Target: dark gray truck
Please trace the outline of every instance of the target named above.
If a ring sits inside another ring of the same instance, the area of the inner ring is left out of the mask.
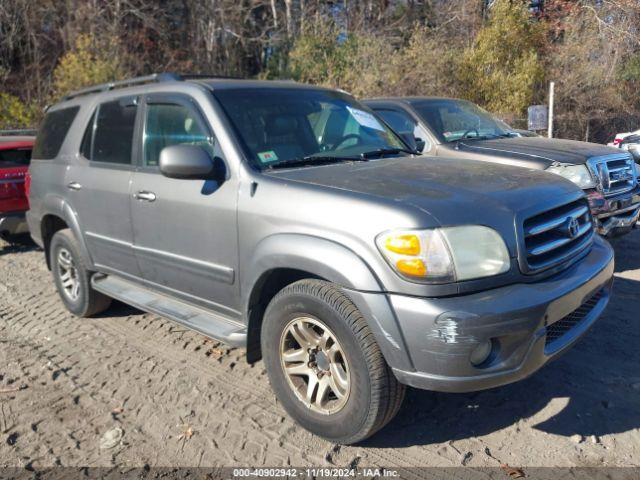
[[[212,338],[246,349],[248,361],[264,360],[271,384],[286,411],[305,428],[335,442],[350,443],[365,439],[390,421],[399,409],[407,386],[450,392],[466,392],[498,386],[524,378],[573,345],[589,329],[608,303],[613,273],[613,249],[595,233],[584,193],[564,178],[539,171],[471,161],[416,157],[371,111],[343,92],[291,83],[197,78],[163,74],[77,91],[48,110],[39,132],[31,166],[29,226],[34,239],[42,248],[62,300],[72,313],[85,317],[107,309],[112,298],[164,316]]]
[[[617,236],[628,232],[635,227],[640,216],[640,190],[637,168],[633,158],[628,152],[593,143],[537,137],[526,138],[473,103],[464,100],[432,97],[375,98],[363,101],[404,137],[414,137],[418,148],[423,154],[449,158],[463,158],[519,166],[547,171],[561,175],[577,184],[586,193],[598,232],[603,235]]]

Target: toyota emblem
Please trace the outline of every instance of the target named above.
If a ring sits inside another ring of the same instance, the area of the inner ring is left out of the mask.
[[[567,220],[566,227],[566,232],[569,238],[574,238],[578,235],[580,227],[578,220],[578,219],[571,217],[570,216]]]

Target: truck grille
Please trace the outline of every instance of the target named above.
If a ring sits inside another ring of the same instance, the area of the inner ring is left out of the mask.
[[[546,327],[546,346],[563,336],[581,322],[593,309],[604,295],[604,290],[601,290],[586,301],[577,309],[565,317]]]
[[[601,186],[604,196],[610,196],[619,194],[630,190],[634,188],[637,180],[634,174],[634,161],[630,154],[617,154],[600,157],[595,157],[589,160],[589,164],[596,175]]]
[[[580,199],[529,218],[524,223],[525,273],[531,273],[558,265],[568,260],[586,249],[592,244],[594,232],[588,205],[585,199]]]

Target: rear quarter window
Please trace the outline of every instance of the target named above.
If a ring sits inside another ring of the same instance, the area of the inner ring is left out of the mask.
[[[76,106],[52,111],[46,114],[38,132],[32,156],[35,159],[54,159],[58,154],[71,125],[80,108]]]

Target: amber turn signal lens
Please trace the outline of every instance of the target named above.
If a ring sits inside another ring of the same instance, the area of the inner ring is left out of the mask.
[[[397,262],[396,266],[399,271],[407,275],[419,277],[423,277],[427,275],[427,270],[426,266],[422,260],[418,259],[402,259]]]
[[[408,234],[404,235],[394,235],[387,238],[385,242],[385,248],[390,251],[395,253],[407,255],[418,255],[420,252],[420,239],[415,235]]]

